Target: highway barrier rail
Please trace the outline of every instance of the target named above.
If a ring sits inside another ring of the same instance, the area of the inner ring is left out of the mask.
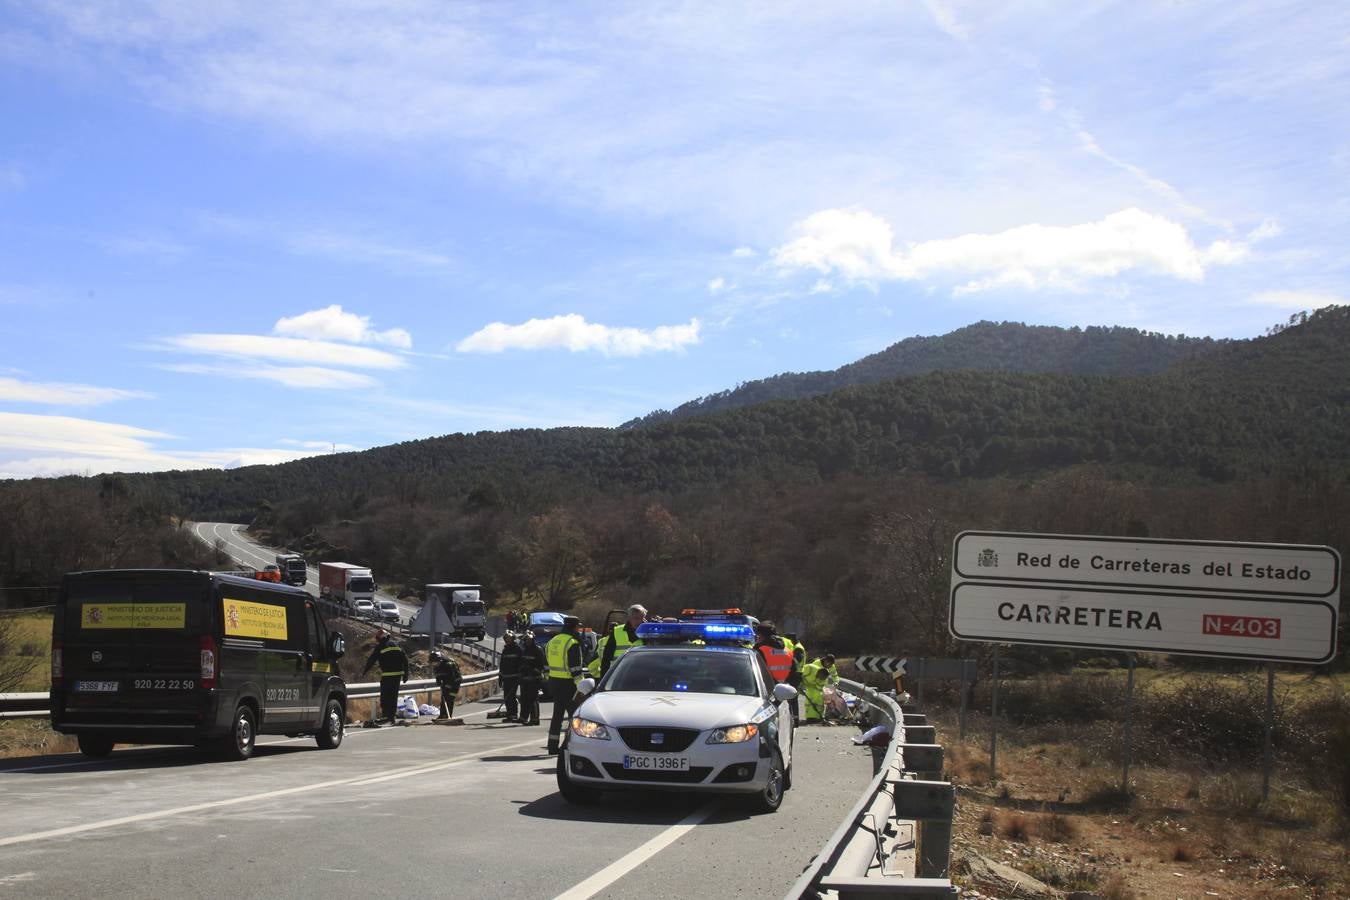
[[[50,716],[48,691],[38,692],[0,694],[0,719],[11,718],[46,718]],[[377,682],[347,684],[347,699],[368,699],[379,698],[381,685]],[[496,669],[463,676],[461,690],[481,686],[493,686],[498,676]],[[405,682],[400,688],[400,694],[433,692],[439,689],[435,679],[416,679]]]
[[[942,780],[943,748],[935,743],[935,731],[920,714],[904,714],[894,698],[854,681],[840,680],[840,689],[860,699],[874,725],[886,725],[892,737],[885,749],[874,748],[875,776],[854,807],[786,896],[786,900],[838,897],[842,900],[879,896],[942,898],[959,896],[949,877],[951,827],[955,796],[954,786]],[[914,836],[914,843],[898,840],[901,827]],[[914,865],[906,865],[910,848],[914,851]]]

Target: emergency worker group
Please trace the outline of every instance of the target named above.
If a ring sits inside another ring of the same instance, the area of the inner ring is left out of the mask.
[[[540,724],[539,700],[542,691],[553,703],[547,738],[548,754],[558,754],[564,722],[571,718],[582,698],[576,687],[585,677],[600,679],[626,651],[642,643],[636,631],[644,621],[662,621],[639,603],[628,607],[626,618],[600,639],[595,656],[587,663],[580,634],[581,619],[565,615],[560,632],[541,650],[530,631],[506,633],[499,663],[499,675],[505,711],[503,722],[535,727]],[[779,633],[774,622],[766,620],[757,623],[755,649],[761,653],[773,680],[796,687],[799,695],[791,701],[794,724],[826,721],[829,712],[825,689],[838,684],[840,676],[832,654],[811,658],[796,635]],[[362,676],[378,665],[380,677],[380,723],[393,724],[396,719],[399,687],[407,681],[411,664],[406,653],[385,629],[378,629],[376,643],[362,670]],[[441,698],[439,719],[450,720],[463,677],[453,657],[434,651],[429,658]]]

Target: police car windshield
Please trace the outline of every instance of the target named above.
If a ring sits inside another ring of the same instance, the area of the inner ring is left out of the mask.
[[[608,691],[700,693],[758,696],[759,691],[752,660],[746,654],[702,651],[672,651],[652,653],[627,653],[617,663],[602,687]]]

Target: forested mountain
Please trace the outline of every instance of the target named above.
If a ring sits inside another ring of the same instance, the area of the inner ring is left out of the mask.
[[[452,435],[278,465],[229,470],[0,482],[0,585],[47,584],[78,565],[202,564],[167,523],[173,516],[246,522],[317,559],[347,559],[372,565],[382,583],[407,590],[432,581],[481,581],[493,597],[598,615],[637,600],[662,610],[691,605],[740,605],[767,616],[804,618],[816,647],[953,653],[944,618],[951,538],[963,528],[1322,543],[1350,548],[1350,307],[1326,309],[1268,337],[1219,345],[1152,375],[938,371],[630,429],[569,428]]]
[[[848,387],[940,371],[984,371],[1094,375],[1150,375],[1160,373],[1181,361],[1203,355],[1230,342],[1204,338],[1172,336],[1121,327],[1066,328],[983,321],[940,336],[915,336],[898,342],[887,349],[831,371],[780,374],[687,402],[670,411],[660,410],[624,424],[624,428],[655,424],[768,401],[807,397]]]
[[[298,502],[313,509],[315,520],[359,517],[368,504],[385,501],[455,504],[490,498],[516,509],[536,508],[554,498],[590,492],[677,491],[724,485],[749,476],[805,484],[851,474],[910,472],[948,478],[1032,473],[1080,463],[1149,465],[1213,479],[1273,472],[1292,466],[1350,464],[1350,432],[1345,403],[1350,384],[1350,308],[1335,308],[1271,336],[1225,345],[1154,377],[940,371],[794,400],[777,401],[634,429],[568,428],[459,434],[269,466],[128,476],[166,492],[191,516],[241,519],[250,516],[260,498],[275,503]]]

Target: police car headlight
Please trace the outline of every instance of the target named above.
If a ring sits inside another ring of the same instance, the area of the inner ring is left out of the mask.
[[[746,742],[758,736],[760,728],[754,724],[746,724],[716,729],[712,732],[707,740],[708,744],[730,744]]]
[[[607,727],[603,724],[579,717],[573,717],[571,721],[571,732],[579,737],[597,740],[610,740],[610,735]]]

